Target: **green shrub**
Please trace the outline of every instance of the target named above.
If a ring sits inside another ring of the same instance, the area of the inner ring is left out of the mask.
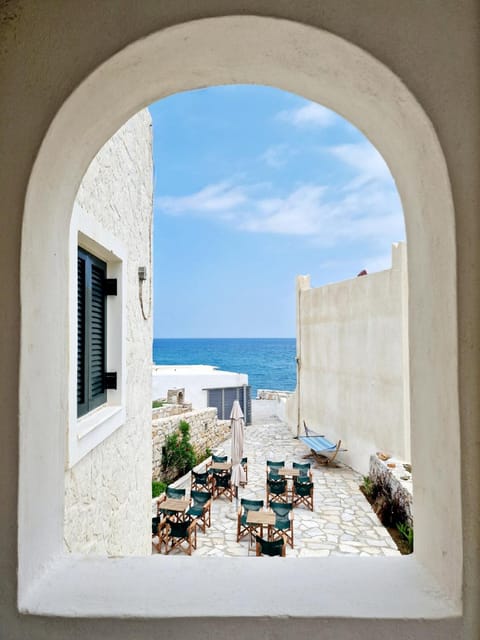
[[[179,423],[179,431],[170,434],[166,439],[162,454],[162,468],[167,479],[171,480],[183,475],[190,470],[196,465],[196,455],[190,440],[190,424],[183,420]]]
[[[152,402],[152,408],[159,408],[164,406],[165,402],[165,400],[155,400],[153,401]]]
[[[167,483],[162,481],[152,481],[152,498],[158,497],[160,495],[165,492],[167,485]]]

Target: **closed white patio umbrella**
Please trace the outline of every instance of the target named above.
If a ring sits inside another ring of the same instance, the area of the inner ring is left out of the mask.
[[[232,466],[231,477],[232,483],[236,488],[235,494],[238,502],[238,488],[240,484],[246,481],[246,475],[241,463],[243,455],[244,439],[244,416],[238,400],[234,400],[230,416],[231,424],[231,454]]]

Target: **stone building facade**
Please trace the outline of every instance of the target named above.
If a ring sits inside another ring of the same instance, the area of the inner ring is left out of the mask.
[[[113,432],[104,434],[79,452],[70,446],[70,455],[65,476],[65,501],[64,542],[67,549],[73,552],[114,555],[149,554],[148,522],[150,503],[150,469],[147,462],[151,445],[151,402],[150,397],[151,375],[151,271],[152,191],[153,187],[151,121],[148,111],[144,110],[130,119],[101,149],[88,168],[77,194],[72,221],[74,239],[72,253],[76,250],[76,242],[107,258],[98,245],[105,244],[108,249],[122,246],[122,269],[117,297],[123,297],[115,331],[121,332],[125,339],[124,361],[116,363],[123,371],[117,373],[122,398],[115,400],[112,409],[121,411],[121,418]],[[70,438],[81,443],[102,429],[102,424],[94,425],[93,431],[74,433],[76,426],[90,419],[89,415],[76,421],[76,414],[71,419]],[[139,283],[138,269],[141,265],[147,268],[147,282]],[[93,416],[102,411],[100,407],[92,412]],[[107,314],[114,315],[116,310],[107,309]],[[138,300],[141,286],[142,303]],[[107,363],[109,358],[107,337]],[[86,229],[92,237],[88,239]]]

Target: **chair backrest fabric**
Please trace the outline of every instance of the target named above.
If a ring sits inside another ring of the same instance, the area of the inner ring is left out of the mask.
[[[223,487],[227,487],[230,485],[231,481],[231,473],[229,472],[227,473],[214,473],[215,482],[217,486]]]
[[[171,498],[178,499],[184,498],[186,494],[186,492],[185,488],[179,488],[167,487],[166,492],[167,498]]]
[[[222,456],[212,455],[212,461],[215,462],[222,463],[227,462],[227,456]]]
[[[274,468],[281,468],[285,467],[285,461],[273,461],[267,460],[266,463],[267,467]]]
[[[267,541],[256,535],[256,541],[260,546],[260,550],[262,554],[270,556],[282,556],[282,554],[285,543],[283,539],[272,541]]]
[[[313,487],[313,483],[311,482],[306,482],[300,483],[300,482],[296,484],[295,489],[296,493],[301,496],[305,496],[309,495],[311,490]]]
[[[272,493],[276,494],[280,494],[285,492],[286,488],[286,480],[281,478],[277,479],[271,479],[269,478],[267,482],[268,482],[269,491]]]
[[[295,469],[299,469],[302,476],[303,475],[308,475],[308,472],[311,468],[311,463],[301,463],[293,462],[293,463],[292,467]]]
[[[210,492],[198,491],[191,491],[191,496],[193,500],[193,504],[195,505],[202,506],[210,499],[212,495]]]
[[[170,527],[170,531],[169,536],[176,538],[182,538],[187,537],[188,533],[188,528],[192,521],[191,517],[183,521],[179,522],[168,518],[167,522]]]
[[[276,515],[282,518],[288,517],[288,514],[292,511],[293,505],[292,503],[281,503],[273,501],[270,501],[270,506]]]
[[[241,498],[241,505],[244,509],[246,512],[247,510],[254,511],[258,511],[264,507],[264,501],[262,500],[255,500],[251,499]]]

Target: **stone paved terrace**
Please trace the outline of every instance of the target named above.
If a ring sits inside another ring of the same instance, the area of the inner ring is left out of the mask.
[[[294,549],[287,545],[287,557],[327,556],[334,555],[390,556],[399,555],[397,548],[386,530],[380,523],[358,487],[361,480],[360,474],[341,464],[337,467],[325,467],[312,462],[314,489],[314,512],[302,506],[294,508]],[[239,489],[239,497],[265,499],[265,459],[280,460],[285,459],[287,466],[294,461],[302,462],[308,450],[301,442],[293,438],[287,426],[273,417],[259,417],[253,426],[246,427],[244,453],[248,458],[248,485]],[[235,499],[231,502],[222,497],[212,501],[212,526],[203,534],[199,529],[195,556],[240,556],[255,555],[249,548],[248,536],[239,543],[236,542],[236,510]],[[220,455],[226,454],[230,457],[230,439],[214,451]],[[187,480],[175,486],[186,486],[188,493],[190,480],[188,475]]]

